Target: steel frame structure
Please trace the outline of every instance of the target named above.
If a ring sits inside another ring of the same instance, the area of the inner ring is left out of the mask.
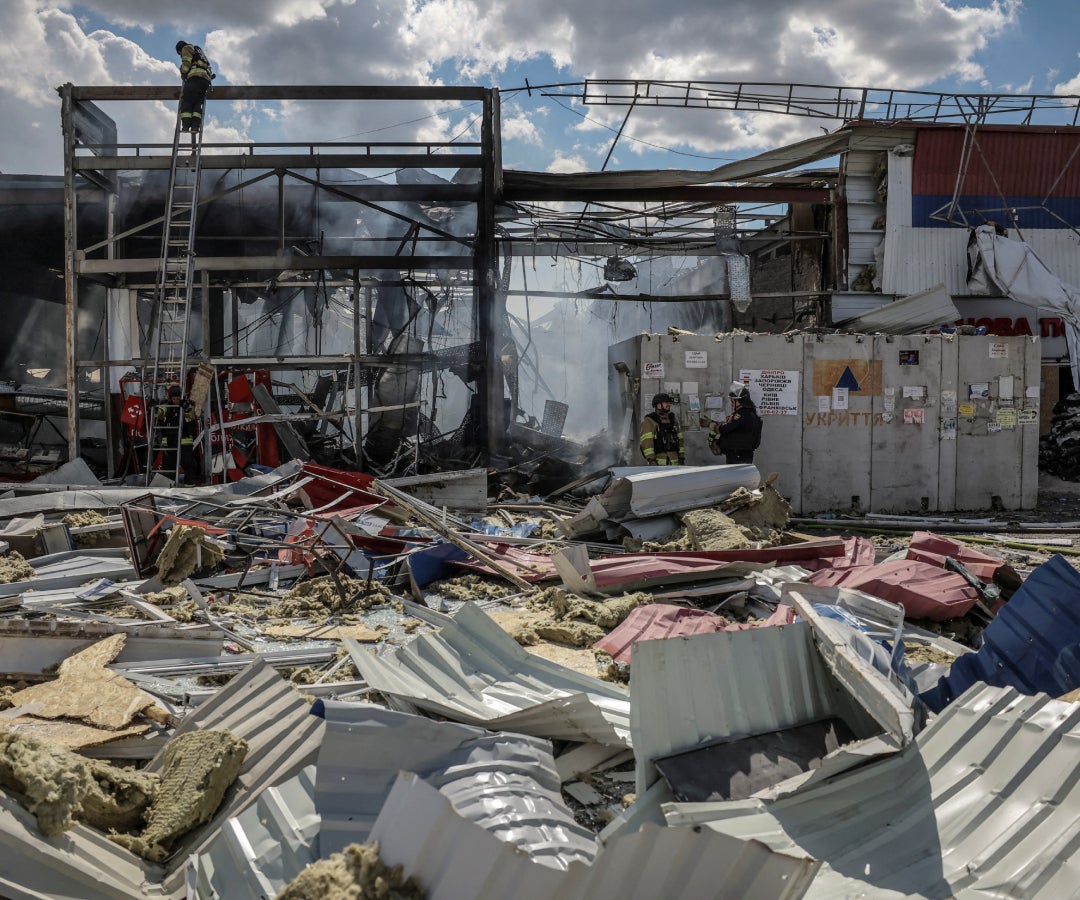
[[[495,452],[505,416],[501,399],[502,364],[495,345],[495,328],[506,299],[497,290],[494,208],[501,175],[498,141],[499,92],[476,87],[224,86],[212,91],[213,105],[223,101],[476,103],[480,108],[480,140],[472,143],[442,142],[261,144],[206,142],[202,165],[208,175],[235,171],[240,183],[199,198],[203,208],[229,193],[274,178],[278,188],[278,238],[275,252],[217,256],[201,253],[192,261],[193,277],[201,289],[205,336],[210,333],[210,292],[224,285],[262,284],[280,275],[282,286],[330,269],[349,274],[335,282],[352,286],[355,344],[350,356],[241,356],[234,336],[232,352],[214,356],[207,349],[190,360],[225,367],[295,369],[315,367],[352,369],[359,387],[362,371],[402,363],[404,355],[378,354],[361,342],[361,298],[367,294],[367,314],[371,314],[368,272],[400,271],[422,282],[429,271],[453,269],[463,273],[461,287],[473,292],[473,332],[480,344],[485,376],[476,382],[484,414],[470,438],[489,455]],[[179,87],[118,86],[84,87],[66,84],[59,88],[64,145],[65,327],[69,459],[80,454],[79,373],[86,369],[142,368],[150,362],[145,344],[134,358],[85,360],[78,357],[79,281],[87,278],[110,287],[149,290],[161,263],[155,256],[127,254],[135,239],[159,234],[164,216],[150,214],[141,222],[117,232],[114,212],[124,203],[125,182],[120,173],[168,170],[172,163],[172,146],[153,142],[118,143],[116,124],[97,104],[116,101],[148,104],[177,101]],[[409,229],[395,253],[304,254],[289,246],[285,225],[288,203],[286,177],[310,194],[319,193],[401,220]],[[343,186],[320,179],[321,171],[347,169],[472,169],[476,176],[461,183],[393,184],[373,181]],[[411,220],[385,204],[396,202],[466,203],[475,206],[476,226],[466,238],[444,231],[431,223]],[[79,232],[79,204],[94,196],[107,208],[105,239],[88,241]],[[425,253],[423,243],[437,240],[457,246],[457,252]],[[354,435],[360,435],[362,409],[357,401]],[[232,321],[236,323],[236,292],[232,291]],[[102,379],[107,399],[110,379]],[[110,476],[114,442],[110,440]]]

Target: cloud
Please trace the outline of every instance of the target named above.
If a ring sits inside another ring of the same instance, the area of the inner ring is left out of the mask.
[[[544,4],[513,0],[187,0],[184,5],[128,0],[6,0],[0,47],[7,64],[0,94],[5,137],[0,138],[0,170],[59,172],[60,148],[56,86],[68,80],[77,84],[174,84],[173,34],[202,43],[220,74],[219,84],[433,84],[444,78],[459,84],[517,85],[527,71],[571,82],[586,78],[785,82],[915,89],[950,79],[974,85],[987,76],[980,61],[993,40],[1017,25],[1023,9],[1019,0],[730,0],[684,0],[662,5],[650,0],[548,0]],[[234,122],[218,111],[219,124],[278,140],[305,140],[315,136],[381,135],[387,139],[437,139],[460,132],[475,111],[431,104],[402,107],[389,104],[284,104],[256,113],[251,106],[236,105]],[[652,107],[633,114],[618,147],[623,158],[648,151],[650,144],[705,156],[759,149],[819,131],[817,125],[795,117]],[[505,136],[545,159],[533,166],[564,165],[576,132],[598,127],[563,114],[543,116],[552,102],[534,94],[503,120]],[[123,132],[145,137],[141,128],[170,129],[172,110],[142,104],[147,110],[123,109]],[[626,109],[591,105],[583,111],[597,122],[618,130]],[[599,163],[594,150],[579,156],[586,169]]]

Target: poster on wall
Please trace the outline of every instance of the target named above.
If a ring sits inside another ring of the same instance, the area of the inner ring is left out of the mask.
[[[795,416],[799,414],[799,370],[748,370],[742,369],[739,374],[739,379],[748,386],[752,398],[760,415],[788,415]]]
[[[684,364],[687,369],[705,369],[708,365],[707,352],[700,350],[685,350]]]
[[[645,362],[643,366],[642,379],[662,379],[664,376],[664,365],[661,360],[656,362]]]

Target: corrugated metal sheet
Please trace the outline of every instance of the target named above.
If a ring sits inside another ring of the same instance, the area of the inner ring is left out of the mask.
[[[793,625],[639,643],[634,647],[631,664],[631,720],[637,765],[636,789],[639,796],[659,777],[650,760],[692,747],[707,739],[766,733],[835,716],[844,720],[860,738],[874,736],[880,729],[858,700],[840,688],[814,643],[809,624],[801,621]]]
[[[773,853],[760,843],[739,841],[707,830],[647,827],[640,832],[619,837],[606,846],[591,866],[574,865],[565,873],[534,864],[525,855],[457,815],[445,797],[416,776],[400,775],[371,835],[379,841],[381,858],[417,878],[431,900],[504,900],[509,897],[520,900],[628,900],[677,896],[683,900],[712,900],[719,897],[739,897],[748,900],[794,900],[804,895],[818,865],[805,857]]]
[[[533,860],[561,870],[573,862],[588,864],[595,858],[597,847],[594,835],[576,823],[560,794],[560,780],[548,741],[519,734],[495,733],[476,727],[435,721],[370,705],[328,701],[319,705],[328,723],[317,766],[316,804],[323,821],[319,839],[321,857],[340,851],[350,843],[365,843],[400,771],[414,773],[441,791],[462,817],[483,826],[490,834],[525,851]]]
[[[632,647],[639,641],[665,639],[738,630],[784,624],[791,624],[794,620],[794,609],[781,604],[770,618],[756,625],[730,624],[721,616],[705,610],[681,608],[657,603],[635,608],[618,626],[592,646],[608,653],[616,662],[630,662]]]
[[[938,535],[925,531],[916,531],[911,536],[906,554],[907,558],[929,563],[944,568],[946,558],[951,558],[962,564],[972,575],[984,582],[992,582],[995,572],[1006,563],[1002,560],[977,550],[957,540]]]
[[[977,682],[1013,687],[1026,694],[1043,693],[1062,696],[1080,685],[1080,573],[1060,555],[1035,569],[982,633],[983,645],[976,653],[966,654],[954,662],[947,676],[943,677],[935,688],[920,695],[931,709],[940,710]]]
[[[788,595],[802,619],[808,622],[813,630],[815,644],[835,678],[898,744],[905,745],[913,738],[916,725],[914,696],[895,679],[891,669],[889,656],[878,643],[862,631],[823,616],[795,589]],[[899,611],[894,618],[901,619]]]
[[[321,821],[315,809],[314,794],[315,766],[307,766],[297,776],[262,792],[255,803],[223,824],[220,833],[202,852],[191,857],[188,870],[189,889],[188,900],[265,900],[278,895],[304,868],[318,858],[318,835]]]
[[[610,518],[616,521],[634,517],[638,518],[702,507],[725,499],[740,486],[752,491],[759,487],[761,479],[758,469],[751,464],[734,465],[654,467],[648,472],[615,479],[598,498]]]
[[[885,267],[881,290],[888,294],[909,294],[924,290],[936,284],[943,284],[952,297],[974,296],[975,292],[967,286],[967,250],[968,230],[962,227],[934,228],[917,228],[910,226],[899,226],[894,230],[890,227],[885,256]],[[1072,231],[1023,228],[1023,237],[1050,271],[1069,284],[1080,286],[1080,237]]]
[[[1054,899],[1075,896],[1080,882],[1080,816],[1080,769],[1076,765],[1076,748],[1080,733],[1080,705],[1039,697],[1022,697],[1010,689],[975,687],[949,707],[901,752],[772,803],[754,799],[723,804],[667,804],[664,810],[671,825],[700,825],[745,839],[757,839],[782,852],[804,851],[825,862],[807,895],[814,898],[919,896],[933,898],[1025,897]]]
[[[977,145],[972,151],[960,188],[960,194],[1016,197],[1080,198],[1080,160],[1074,155],[1080,139],[1080,129],[1063,128],[1048,132],[1023,128],[1015,130],[979,130],[973,134]],[[953,196],[968,134],[963,127],[920,129],[916,132],[913,180],[915,194]]]
[[[425,709],[456,721],[547,738],[629,746],[630,701],[625,691],[615,685],[586,676],[527,652],[482,611],[467,603],[438,634],[425,634],[387,656],[378,657],[358,643],[347,638],[345,643],[362,678],[392,701]]]
[[[920,331],[932,326],[952,324],[960,318],[960,314],[942,284],[929,289],[903,298],[847,320],[843,323],[846,330],[867,333],[908,334]]]
[[[10,596],[22,594],[26,591],[41,591],[81,585],[99,578],[106,578],[114,580],[127,580],[135,577],[135,572],[127,558],[126,551],[104,549],[89,553],[74,551],[67,551],[34,558],[30,562],[36,574],[33,578],[22,581],[0,584],[0,596]]]
[[[910,617],[941,621],[965,615],[979,598],[978,592],[961,575],[948,572],[927,563],[904,559],[874,565],[842,569],[824,569],[811,575],[809,581],[817,586],[842,587],[861,590],[902,605]]]
[[[249,751],[239,777],[213,820],[179,842],[164,868],[145,864],[130,852],[107,840],[103,834],[80,824],[49,841],[40,836],[33,816],[0,791],[0,844],[4,849],[0,880],[5,897],[43,897],[88,900],[123,897],[183,897],[185,889],[185,864],[189,853],[202,852],[215,837],[223,822],[251,805],[269,784],[290,778],[314,760],[323,727],[322,721],[310,715],[307,704],[289,684],[264,663],[256,663],[187,717],[175,733],[220,727],[249,742]],[[146,768],[157,772],[161,766],[160,753]]]
[[[113,634],[123,633],[127,635],[117,661],[133,662],[174,657],[185,652],[195,655],[219,655],[225,638],[217,629],[150,624],[116,624],[100,622],[62,622],[55,620],[5,619],[0,622],[0,669],[6,673],[39,673],[56,666],[70,656]]]

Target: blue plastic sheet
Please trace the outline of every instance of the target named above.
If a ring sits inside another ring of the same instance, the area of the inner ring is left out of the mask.
[[[405,558],[418,587],[424,587],[433,581],[448,577],[453,574],[458,574],[461,570],[452,570],[446,563],[451,560],[463,560],[471,558],[465,551],[450,543],[437,543],[423,549],[411,553]]]
[[[980,681],[999,687],[1009,686],[1026,695],[1044,693],[1057,697],[1080,687],[1080,574],[1061,555],[1056,555],[1032,573],[982,634],[983,645],[978,652],[961,656],[935,686],[919,696],[933,711],[938,712],[975,683]]]

